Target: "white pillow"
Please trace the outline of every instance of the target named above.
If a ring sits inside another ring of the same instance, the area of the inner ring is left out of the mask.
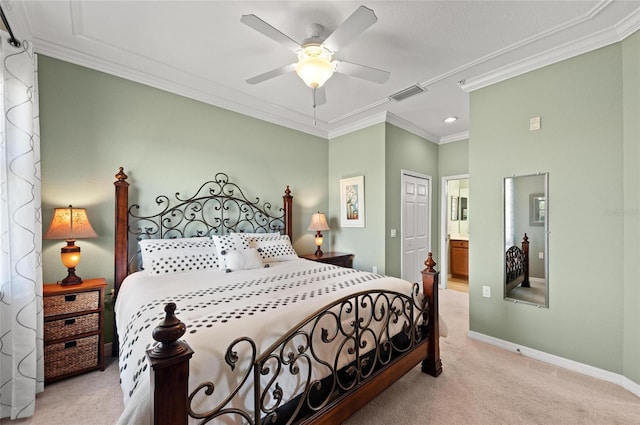
[[[249,238],[251,248],[256,248],[260,254],[264,262],[268,263],[273,262],[286,261],[298,259],[298,256],[291,244],[288,235],[279,235],[277,239],[273,238],[268,239],[254,238]]]
[[[192,238],[162,239],[143,239],[138,242],[141,251],[142,261],[142,267],[151,275],[161,275],[196,270],[218,269],[218,256],[215,244],[211,239],[203,237],[194,237]]]
[[[230,272],[242,270],[247,270],[261,268],[263,267],[263,263],[257,249],[253,249],[244,249],[232,251],[228,251],[220,257],[222,265],[223,263],[226,272]]]
[[[250,248],[248,238],[245,234],[239,233],[232,233],[225,235],[212,235],[211,238],[215,244],[217,251],[221,257],[230,252]],[[219,269],[225,271],[226,267],[223,261],[219,261]]]
[[[238,233],[230,233],[232,234],[220,235],[212,235],[211,238],[214,242],[219,253],[230,251],[234,251],[240,249],[245,249],[249,246],[243,246],[247,244],[245,235]]]

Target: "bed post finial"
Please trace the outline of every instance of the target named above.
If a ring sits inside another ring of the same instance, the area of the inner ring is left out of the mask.
[[[176,303],[168,303],[165,307],[166,318],[153,330],[153,338],[161,343],[146,352],[151,368],[151,385],[152,413],[151,424],[156,425],[186,425],[188,421],[189,402],[186,396],[189,392],[188,386],[189,366],[189,361],[193,354],[193,351],[186,342],[177,340],[186,332],[186,326],[175,315]]]
[[[430,252],[429,251],[427,260],[424,263],[427,268],[426,271],[431,273],[435,272],[434,266],[435,267],[437,263],[433,260],[432,256],[432,252]]]
[[[152,334],[154,339],[159,342],[148,355],[153,358],[163,358],[175,356],[180,354],[186,350],[186,346],[177,340],[183,336],[186,331],[186,325],[175,316],[176,304],[171,302],[165,305],[164,311],[166,315],[163,321],[154,328]]]
[[[115,176],[115,178],[119,181],[117,182],[122,182],[126,180],[128,177],[124,171],[124,169],[121,165],[118,172]]]

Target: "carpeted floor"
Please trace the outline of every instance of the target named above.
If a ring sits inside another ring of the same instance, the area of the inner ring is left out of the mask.
[[[507,297],[513,299],[532,303],[541,305],[545,305],[545,293],[546,289],[544,280],[531,279],[530,283],[530,287],[524,287],[518,286],[514,288],[508,293]]]
[[[469,286],[468,282],[469,281],[465,279],[461,279],[450,277],[448,277],[447,282],[447,289],[449,289],[463,292],[468,293]]]
[[[398,423],[405,425],[431,424],[444,425],[521,425],[529,424],[552,425],[625,425],[640,424],[640,398],[615,385],[556,367],[467,338],[468,328],[468,294],[450,290],[440,290],[441,313],[449,327],[449,337],[441,339],[441,354],[444,372],[440,377],[434,378],[422,373],[416,368],[375,399],[348,421],[347,425],[372,425]],[[105,372],[94,372],[49,385],[37,398],[36,414],[32,418],[16,421],[0,420],[1,425],[64,425],[113,425],[122,409],[116,362],[110,359]]]

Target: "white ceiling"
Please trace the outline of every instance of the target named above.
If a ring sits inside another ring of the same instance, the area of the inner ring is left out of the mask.
[[[469,112],[468,92],[542,66],[619,41],[640,28],[640,1],[322,1],[34,1],[2,0],[1,4],[17,37],[32,41],[36,52],[126,78],[315,135],[330,138],[385,120],[438,143],[468,138]],[[254,14],[297,41],[307,38],[310,24],[321,23],[330,33],[362,4],[374,10],[379,20],[337,53],[335,58],[390,71],[389,82],[378,84],[336,73],[326,84],[327,103],[316,108],[317,124],[313,123],[312,92],[293,72],[255,85],[246,84],[245,79],[295,61],[295,53],[240,22],[242,14]],[[426,88],[426,92],[402,101],[389,100],[387,96],[417,83]],[[454,124],[445,124],[442,119],[452,115],[460,118]]]

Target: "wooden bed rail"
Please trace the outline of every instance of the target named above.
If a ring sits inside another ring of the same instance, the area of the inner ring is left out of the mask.
[[[329,425],[343,422],[351,416],[371,400],[390,386],[417,365],[421,363],[423,372],[435,377],[442,373],[439,345],[439,326],[438,293],[439,272],[434,269],[435,263],[430,252],[425,262],[426,268],[422,272],[422,286],[424,299],[428,306],[426,326],[422,326],[427,338],[422,340],[415,348],[399,356],[392,367],[383,368],[379,373],[351,390],[348,395],[338,400],[297,424],[322,424]],[[189,372],[189,361],[194,353],[187,343],[178,339],[185,333],[186,327],[175,315],[176,304],[170,303],[165,306],[166,318],[153,330],[153,338],[160,343],[156,348],[148,350],[147,354],[151,367],[151,393],[153,410],[152,415],[152,425],[184,425],[188,424],[189,400],[188,380]]]

